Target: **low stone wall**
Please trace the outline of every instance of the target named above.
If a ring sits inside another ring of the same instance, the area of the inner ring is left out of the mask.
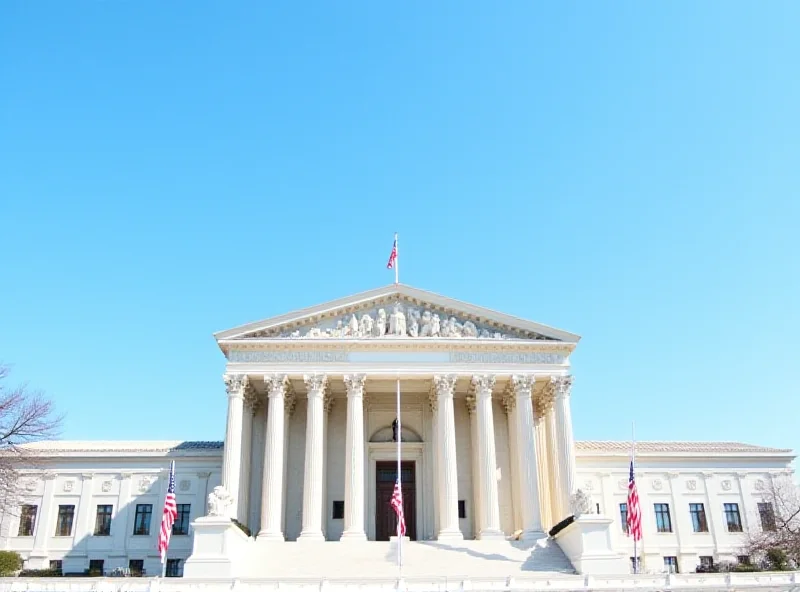
[[[782,572],[777,573],[680,574],[664,575],[629,575],[613,577],[577,576],[519,578],[474,578],[466,580],[425,578],[421,579],[408,579],[286,580],[255,579],[217,580],[190,580],[175,578],[0,578],[0,592],[204,592],[253,591],[310,592],[314,591],[337,592],[369,591],[392,592],[402,591],[413,592],[504,592],[545,590],[563,592],[609,590],[665,591],[671,590],[720,592],[738,590],[754,590],[762,592],[782,592],[799,589],[800,572]]]

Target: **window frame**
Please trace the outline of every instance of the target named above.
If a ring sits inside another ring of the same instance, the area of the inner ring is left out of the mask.
[[[132,536],[150,536],[153,504],[136,504],[133,531]],[[146,517],[146,524],[143,523]]]
[[[113,516],[113,504],[96,504],[96,516],[95,525],[93,533],[93,536],[111,536],[111,527]],[[101,532],[100,526],[106,526],[106,532]],[[102,525],[100,521],[102,518]]]
[[[165,577],[182,577],[182,568],[181,570],[182,562],[181,558],[169,558],[166,560],[165,573]]]
[[[654,509],[656,521],[656,525],[657,533],[662,534],[668,534],[673,533],[673,526],[672,526],[670,509],[668,503],[654,503]]]
[[[179,536],[187,536],[189,533],[189,526],[191,519],[191,504],[176,504],[176,510],[177,512],[176,519],[172,527],[172,535]]]
[[[628,506],[627,502],[623,503],[619,503],[619,510],[622,530],[624,534],[628,534]]]
[[[663,556],[664,566],[667,572],[671,574],[676,574],[680,573],[679,565],[677,556],[667,556]]]
[[[36,524],[38,516],[38,504],[22,504],[20,507],[20,519],[17,536],[22,537],[31,537],[35,536],[36,528]],[[23,526],[27,525],[31,526],[28,534],[23,534]],[[33,507],[32,513],[25,511]]]
[[[68,537],[72,536],[75,516],[75,504],[59,504],[56,522],[56,528],[54,536],[59,537]],[[63,528],[68,525],[67,529]],[[68,524],[66,521],[68,518]]]
[[[708,533],[709,531],[708,522],[704,507],[704,503],[690,503],[689,505],[690,515],[692,520],[693,530],[694,533]]]
[[[727,532],[735,533],[739,533],[743,532],[743,527],[738,503],[734,502],[728,502],[723,504],[724,512],[726,523]],[[735,517],[735,521],[731,519]]]
[[[762,531],[767,532],[773,532],[777,531],[777,524],[773,502],[758,502],[757,507]],[[767,510],[768,518],[765,522],[765,512],[762,510]],[[770,524],[765,524],[766,522]]]

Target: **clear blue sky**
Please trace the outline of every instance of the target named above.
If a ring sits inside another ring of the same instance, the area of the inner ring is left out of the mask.
[[[222,439],[225,423],[224,362],[211,333],[392,282],[384,267],[394,231],[400,231],[402,282],[578,333],[584,336],[574,357],[573,421],[579,439],[626,439],[635,418],[640,439],[736,440],[798,449],[800,288],[798,277],[800,195],[800,4],[789,2],[330,2],[80,1],[7,0],[0,7],[0,359],[14,364],[14,377],[44,389],[67,414],[63,437]]]

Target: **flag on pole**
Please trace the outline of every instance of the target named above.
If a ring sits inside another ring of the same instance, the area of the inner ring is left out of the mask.
[[[404,517],[403,498],[399,480],[397,480],[391,500],[390,504],[397,515],[398,524],[397,529],[397,534],[399,538],[406,534],[406,527]]]
[[[175,462],[172,461],[170,467],[169,482],[163,510],[162,519],[158,542],[158,549],[161,555],[161,559],[163,564],[172,532],[172,528],[177,516],[177,510],[175,490]]]
[[[628,487],[627,504],[627,525],[628,535],[633,537],[634,542],[642,540],[641,515],[638,494],[635,481],[633,460],[631,461]]]
[[[395,267],[397,256],[397,237],[395,234],[395,237],[391,253],[389,259],[387,263],[387,269],[392,269]]]

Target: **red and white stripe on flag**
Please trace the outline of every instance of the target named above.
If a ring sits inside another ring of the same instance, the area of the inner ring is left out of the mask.
[[[398,522],[397,529],[397,534],[401,537],[406,534],[406,526],[404,517],[403,498],[399,480],[396,483],[390,503],[391,506],[397,515]]]
[[[631,461],[630,466],[630,470],[627,500],[627,525],[628,535],[633,537],[634,541],[640,541],[642,538],[641,515],[639,499],[635,481],[633,462]]]
[[[175,488],[175,462],[172,460],[170,468],[168,489],[163,510],[161,525],[158,541],[158,548],[163,563],[168,548],[172,532],[172,528],[177,518],[177,510]]]
[[[393,245],[387,265],[387,269],[392,269],[395,265],[397,257],[397,239],[394,239]]]

